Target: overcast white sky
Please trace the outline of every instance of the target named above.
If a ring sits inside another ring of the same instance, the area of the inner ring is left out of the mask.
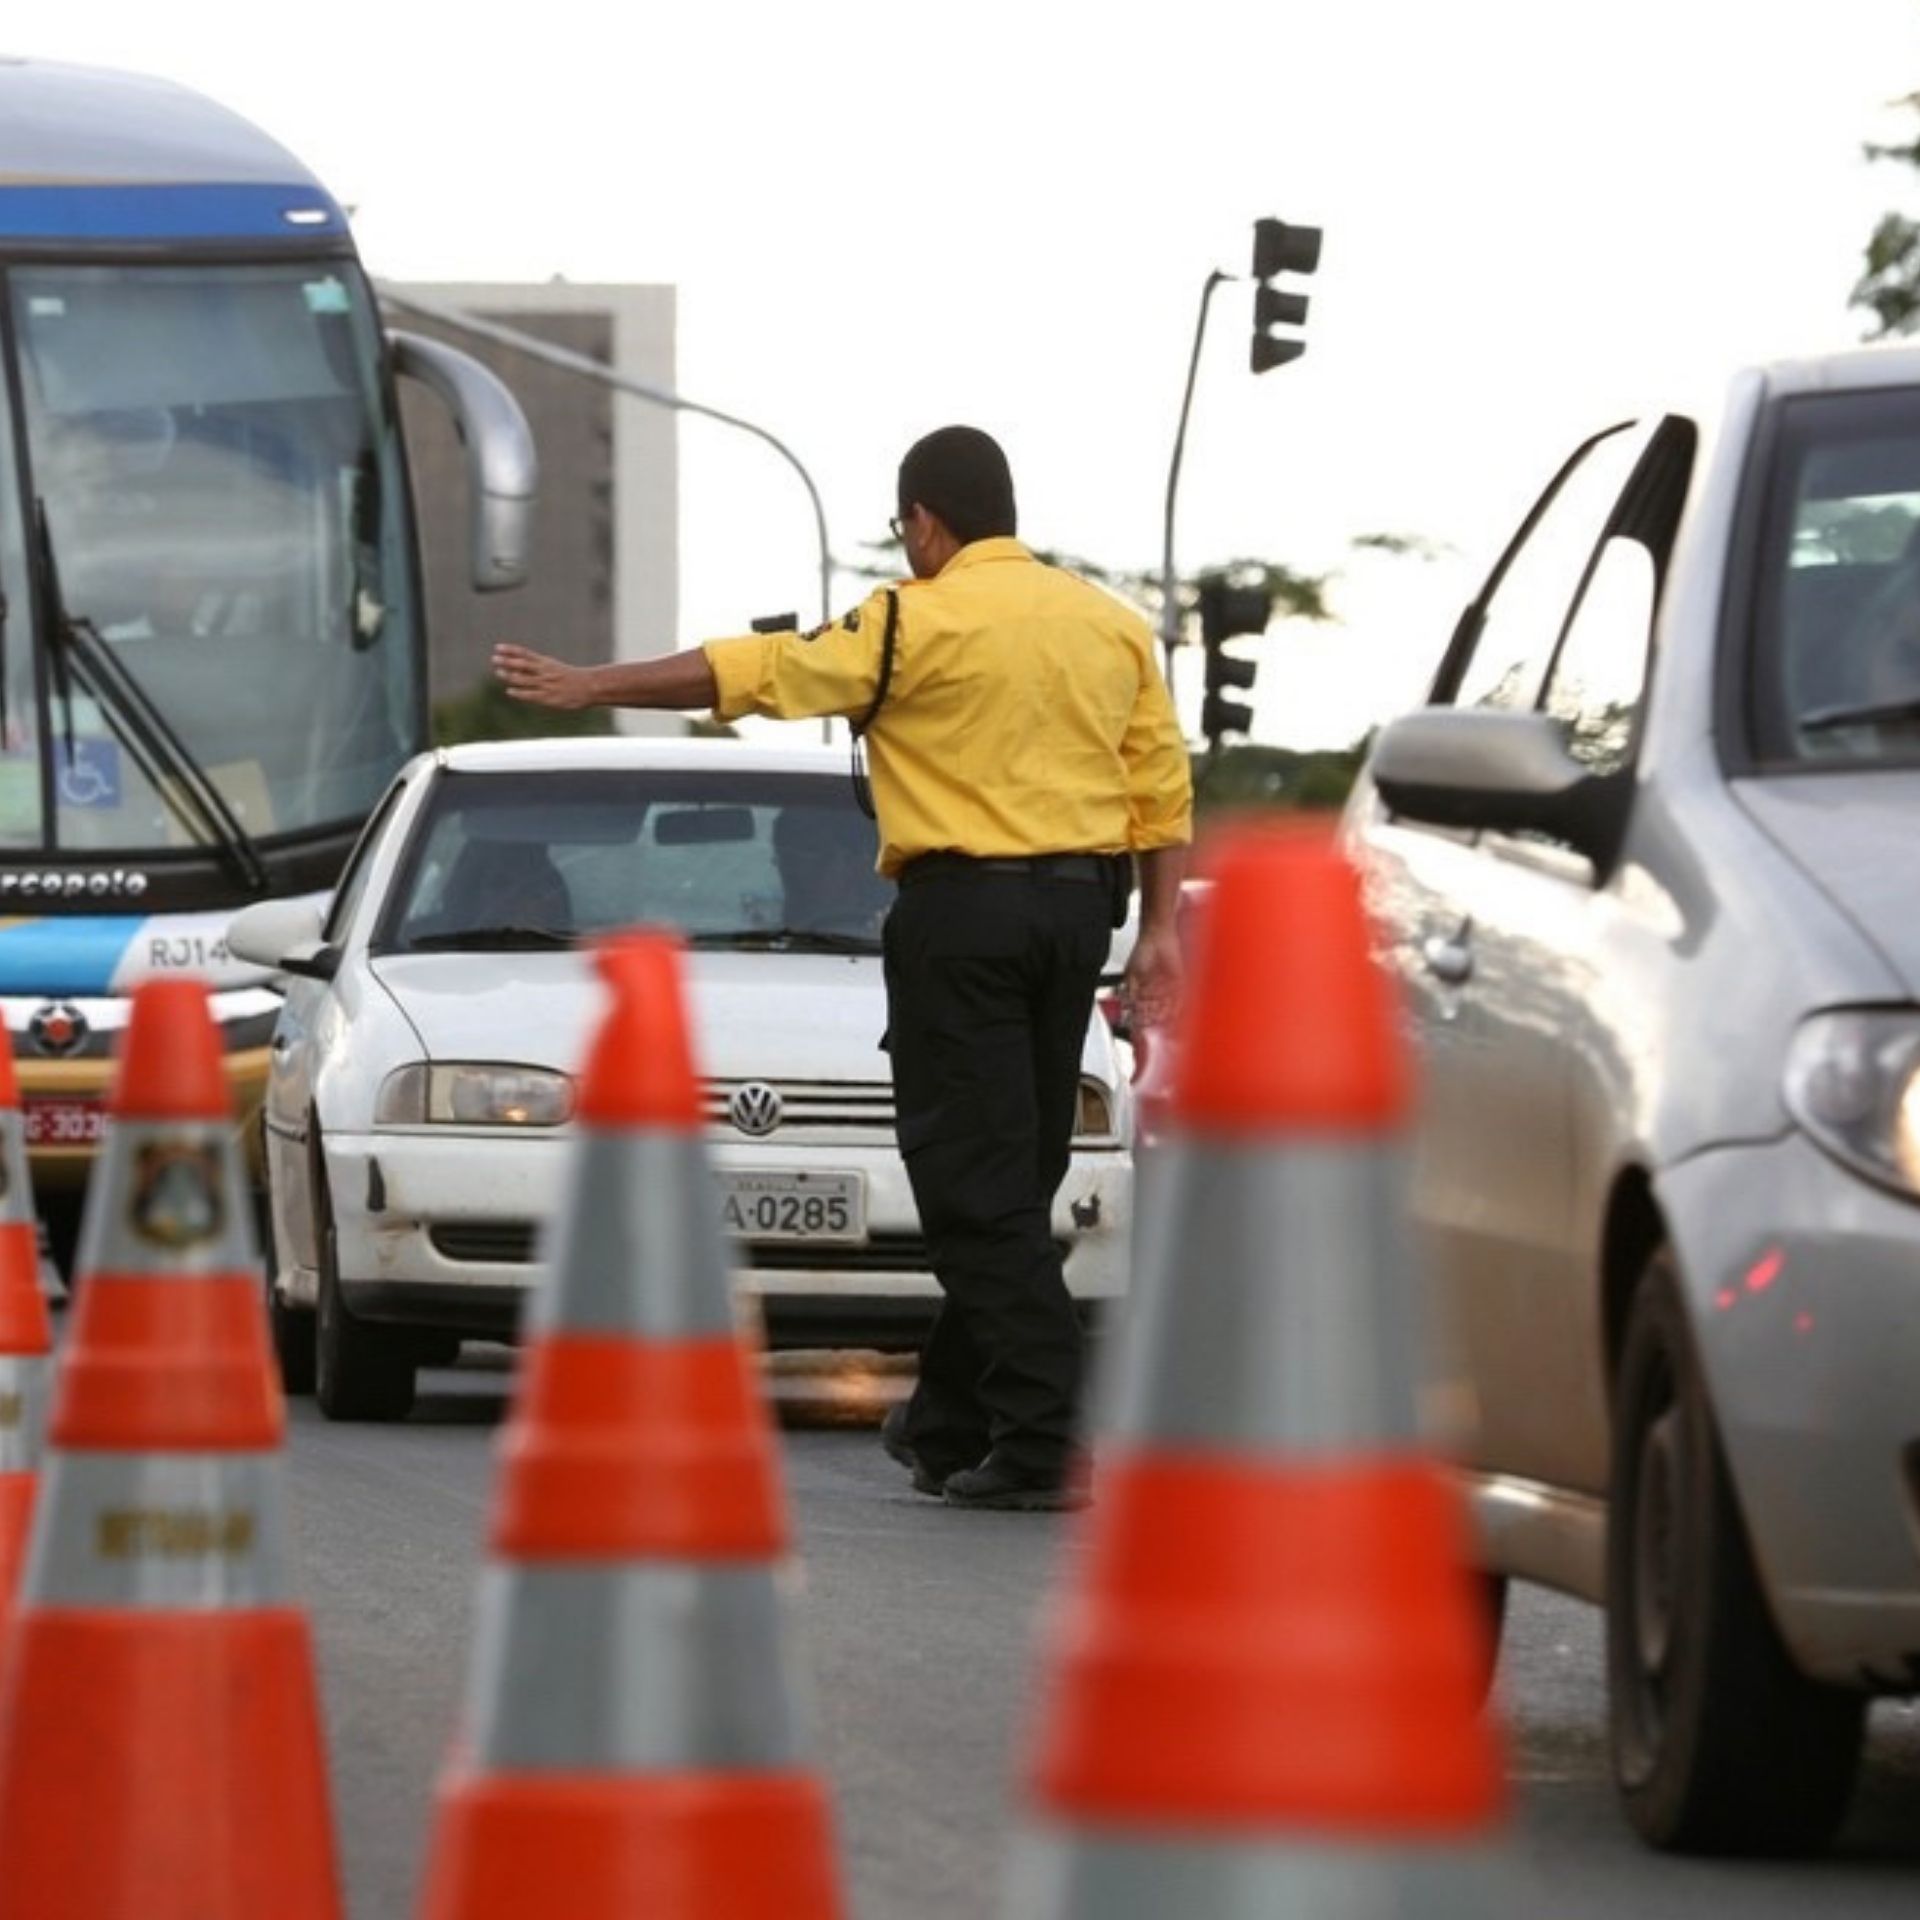
[[[1900,169],[1866,165],[1860,142],[1895,129],[1884,103],[1920,86],[1920,0],[1331,0],[1132,9],[1062,0],[603,7],[566,0],[495,10],[341,0],[295,13],[249,0],[93,0],[12,20],[9,51],[154,71],[214,94],[290,145],[351,205],[369,268],[389,278],[668,281],[679,287],[682,391],[763,421],[797,448],[821,482],[837,550],[882,532],[899,452],[919,431],[959,418],[989,427],[1012,454],[1027,537],[1119,565],[1157,564],[1165,471],[1200,283],[1211,266],[1242,270],[1257,214],[1324,227],[1304,360],[1257,381],[1246,371],[1247,291],[1222,289],[1197,401],[1179,517],[1183,564],[1253,552],[1312,567],[1342,565],[1351,535],[1394,528],[1453,544],[1454,563],[1354,561],[1338,595],[1347,622],[1329,633],[1276,628],[1264,655],[1258,729],[1268,739],[1341,741],[1418,692],[1467,582],[1562,452],[1588,427],[1748,358],[1859,337],[1845,301],[1876,214],[1916,199]],[[691,421],[682,425],[682,614],[688,641],[815,598],[812,523],[794,478],[744,437]]]

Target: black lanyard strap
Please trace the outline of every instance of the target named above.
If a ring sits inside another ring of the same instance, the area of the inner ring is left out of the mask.
[[[880,668],[873,698],[857,720],[850,720],[851,744],[851,774],[857,804],[870,820],[875,817],[862,742],[887,698],[895,662],[898,627],[898,592],[889,588],[886,593],[887,609],[884,627]]]

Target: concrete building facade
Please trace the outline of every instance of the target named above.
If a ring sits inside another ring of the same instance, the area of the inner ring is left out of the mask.
[[[505,593],[477,595],[467,582],[469,503],[463,453],[444,407],[410,382],[401,383],[402,407],[425,557],[432,699],[438,702],[470,693],[486,679],[492,643],[510,637],[580,664],[657,655],[677,645],[678,464],[675,414],[499,344],[393,309],[390,326],[444,338],[494,370],[515,392],[533,427],[542,471],[531,575],[525,587]],[[675,384],[675,296],[671,286],[441,283],[396,286],[397,291],[527,332],[670,392]]]

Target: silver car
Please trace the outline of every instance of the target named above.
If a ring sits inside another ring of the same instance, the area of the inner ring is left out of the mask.
[[[1495,1594],[1519,1577],[1605,1603],[1613,1767],[1631,1821],[1658,1846],[1773,1852],[1821,1845],[1845,1815],[1869,1695],[1920,1689],[1920,351],[1860,351],[1742,372],[1713,405],[1610,426],[1573,450],[1457,623],[1424,707],[1382,730],[1345,822],[1425,1051],[1414,1191],[1450,1358],[1439,1379]]]

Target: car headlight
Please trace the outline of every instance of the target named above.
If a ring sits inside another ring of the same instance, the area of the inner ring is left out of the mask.
[[[572,1114],[574,1097],[573,1081],[565,1074],[539,1068],[491,1063],[415,1063],[392,1072],[383,1083],[376,1101],[375,1122],[381,1125],[446,1124],[538,1128],[561,1126]]]
[[[1112,1140],[1116,1132],[1112,1099],[1109,1090],[1099,1081],[1084,1077],[1080,1080],[1074,1133],[1076,1139]]]
[[[1815,1141],[1851,1168],[1870,1179],[1910,1195],[1920,1195],[1920,1010],[1844,1010],[1817,1015],[1802,1023],[1790,1049],[1784,1088],[1788,1109]]]

